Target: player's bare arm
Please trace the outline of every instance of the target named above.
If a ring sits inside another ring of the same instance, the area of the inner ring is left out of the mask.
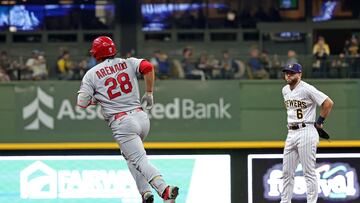
[[[140,64],[142,72],[142,73],[144,77],[146,88],[146,92],[153,92],[153,88],[154,84],[155,76],[153,65],[149,62],[145,60],[143,60]]]
[[[142,105],[148,110],[152,108],[153,104],[153,92],[155,76],[154,69],[152,64],[145,60],[143,60],[140,64],[140,72],[143,74],[145,82],[146,87],[146,91],[141,100]]]
[[[317,121],[316,122],[316,127],[319,128],[323,128],[323,124],[326,117],[327,118],[331,111],[334,103],[329,97],[322,103],[320,111],[320,115]]]

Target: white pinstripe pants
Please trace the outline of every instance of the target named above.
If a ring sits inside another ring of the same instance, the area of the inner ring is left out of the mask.
[[[283,156],[283,190],[281,196],[281,203],[291,203],[294,185],[294,177],[295,171],[300,161],[302,166],[307,188],[306,192],[307,194],[307,203],[316,203],[318,196],[318,184],[316,172],[316,154],[317,146],[319,142],[319,137],[317,131],[313,125],[309,125],[301,129],[295,130],[289,130],[285,144]]]

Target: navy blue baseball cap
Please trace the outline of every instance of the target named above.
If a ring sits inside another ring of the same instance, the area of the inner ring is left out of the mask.
[[[297,63],[292,63],[294,64],[288,64],[283,68],[282,72],[286,72],[289,71],[295,73],[301,73],[302,71],[302,67],[301,65]]]

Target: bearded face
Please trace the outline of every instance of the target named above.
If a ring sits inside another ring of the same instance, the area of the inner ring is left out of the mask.
[[[284,76],[287,83],[287,84],[291,85],[295,85],[301,78],[301,73],[295,73],[290,71],[286,71],[284,74],[286,75]]]

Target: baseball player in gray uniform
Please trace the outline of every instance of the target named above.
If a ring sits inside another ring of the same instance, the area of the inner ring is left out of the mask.
[[[147,114],[142,109],[142,103],[146,109],[150,109],[153,105],[154,68],[147,60],[134,58],[114,58],[117,52],[115,44],[109,37],[102,36],[94,39],[90,52],[94,58],[98,61],[98,64],[89,70],[85,75],[82,80],[81,86],[78,92],[77,105],[84,108],[97,103],[101,105],[104,117],[112,131],[114,138],[119,145],[121,149],[122,154],[126,160],[130,171],[135,180],[144,203],[151,203],[155,200],[151,191],[151,187],[155,189],[165,202],[175,202],[179,188],[175,186],[168,186],[159,171],[150,164],[147,158],[143,143],[150,129],[150,122]],[[146,91],[140,102],[139,89],[137,78],[138,72],[144,76]]]
[[[287,110],[288,133],[283,154],[283,190],[281,196],[281,203],[290,203],[292,198],[294,183],[294,174],[299,162],[301,163],[307,187],[307,203],[316,203],[318,196],[318,187],[316,169],[316,152],[319,141],[319,137],[316,128],[323,128],[324,119],[329,115],[333,105],[333,101],[326,95],[311,85],[301,80],[302,74],[302,66],[297,63],[292,64],[288,64],[283,70],[287,84],[283,87],[282,92],[284,99],[284,103]],[[316,105],[321,106],[320,114],[316,122]]]

